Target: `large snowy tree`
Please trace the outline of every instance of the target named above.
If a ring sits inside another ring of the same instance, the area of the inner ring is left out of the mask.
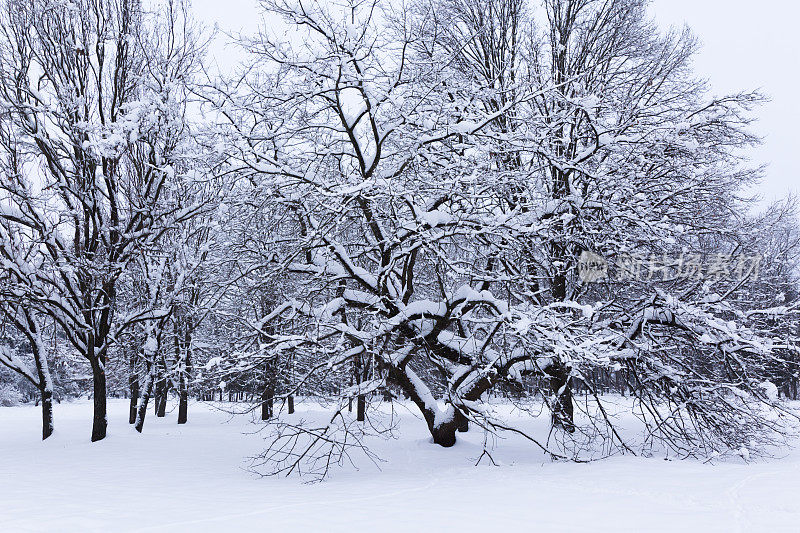
[[[578,276],[579,257],[588,250],[620,263],[632,254],[699,251],[732,252],[744,206],[736,192],[760,175],[740,158],[741,149],[757,140],[746,130],[749,110],[760,98],[752,93],[712,99],[688,67],[695,43],[686,31],[661,36],[647,18],[645,1],[551,0],[539,12],[519,1],[451,1],[422,3],[400,14],[378,4],[266,3],[271,13],[285,18],[288,38],[274,39],[266,33],[247,45],[255,60],[238,84],[217,87],[219,109],[229,123],[228,158],[267,224],[258,245],[268,252],[252,265],[284,296],[250,325],[259,338],[257,350],[237,355],[231,366],[242,371],[291,353],[307,371],[294,388],[352,367],[359,377],[342,397],[362,396],[385,386],[399,389],[418,406],[436,443],[450,447],[469,419],[489,430],[510,429],[487,410],[481,399],[488,390],[539,375],[545,380],[554,425],[574,433],[573,381],[592,390],[594,373],[624,371],[650,438],[685,453],[734,449],[776,429],[760,413],[772,403],[761,378],[773,354],[769,333],[730,320],[736,313],[726,299],[754,273],[749,269],[738,278],[715,276],[709,281],[642,278],[587,285]],[[626,447],[599,401],[588,424],[603,427],[615,445]],[[338,425],[334,416],[331,426],[310,432],[318,443]]]

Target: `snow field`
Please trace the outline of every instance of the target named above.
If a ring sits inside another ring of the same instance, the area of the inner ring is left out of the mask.
[[[667,461],[657,458],[616,457],[585,464],[550,461],[519,438],[509,438],[496,442],[491,454],[499,466],[494,466],[485,458],[474,466],[483,449],[483,432],[471,429],[451,450],[432,445],[426,429],[410,410],[400,407],[397,439],[372,439],[369,447],[384,460],[377,467],[364,457],[354,456],[358,469],[348,466],[334,469],[331,478],[321,483],[305,483],[303,478],[261,477],[249,471],[249,459],[264,448],[264,433],[250,415],[232,416],[208,404],[191,404],[189,424],[177,427],[174,411],[161,420],[149,414],[142,436],[127,425],[127,402],[110,400],[110,437],[98,443],[90,444],[91,404],[85,401],[55,405],[56,433],[47,442],[40,442],[39,409],[32,406],[0,408],[0,531],[232,531],[243,529],[262,531],[610,531],[617,532],[662,531],[800,531],[800,452],[788,449],[783,457],[748,464],[732,461],[711,465],[693,461]],[[300,404],[294,418],[312,420],[329,416],[320,407]]]

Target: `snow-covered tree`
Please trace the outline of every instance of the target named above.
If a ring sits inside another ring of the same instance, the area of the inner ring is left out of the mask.
[[[186,71],[196,61],[198,51],[177,23],[183,4],[169,1],[147,12],[138,1],[85,0],[62,2],[45,0],[8,0],[2,3],[0,58],[0,105],[10,119],[21,162],[16,173],[2,176],[3,206],[0,215],[11,231],[3,234],[0,249],[4,267],[26,305],[55,321],[72,347],[88,361],[93,373],[94,420],[91,440],[103,439],[106,433],[106,369],[110,346],[131,324],[156,318],[157,309],[136,309],[120,314],[116,307],[118,281],[129,263],[144,250],[156,243],[169,228],[195,214],[197,206],[172,203],[178,155],[174,151],[184,129],[185,117],[181,103]],[[24,241],[31,253],[23,256],[15,239]]]
[[[359,378],[341,397],[363,396],[385,386],[399,389],[418,406],[436,444],[451,446],[470,420],[489,430],[514,430],[492,415],[482,399],[488,390],[535,376],[544,381],[555,427],[589,436],[599,424],[615,445],[628,450],[598,398],[585,431],[575,420],[571,390],[575,381],[593,392],[592,373],[625,371],[648,437],[678,452],[734,450],[777,429],[761,411],[773,404],[763,385],[764,368],[775,358],[769,333],[730,319],[729,289],[753,279],[712,276],[710,281],[618,279],[626,256],[666,251],[678,255],[733,238],[745,206],[736,192],[760,175],[741,160],[741,149],[757,140],[747,132],[748,111],[760,98],[750,93],[712,99],[688,68],[695,42],[687,32],[659,35],[640,1],[551,0],[540,13],[518,1],[453,1],[425,3],[400,15],[376,3],[320,4],[267,2],[270,13],[281,15],[289,29],[280,40],[265,34],[247,45],[255,59],[237,85],[218,86],[217,107],[228,123],[227,158],[266,229],[253,242],[264,251],[252,265],[281,297],[249,325],[258,338],[257,349],[238,353],[228,366],[242,371],[291,355],[305,372],[286,390],[337,379],[354,367]],[[577,269],[583,252],[598,253],[612,262],[612,280],[597,284],[582,283]],[[330,426],[309,432],[313,442],[329,442],[341,419],[334,415]]]

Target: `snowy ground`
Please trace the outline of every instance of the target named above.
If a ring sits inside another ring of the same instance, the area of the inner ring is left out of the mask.
[[[409,413],[403,415],[399,440],[375,443],[374,450],[387,461],[378,469],[365,463],[359,470],[341,469],[323,483],[307,484],[295,478],[258,477],[247,470],[248,461],[264,444],[248,416],[231,417],[205,404],[191,405],[189,425],[177,427],[173,411],[164,420],[149,416],[142,436],[127,425],[127,404],[113,400],[110,407],[110,438],[97,444],[88,443],[91,404],[82,402],[56,405],[56,434],[45,443],[39,442],[39,410],[31,406],[0,408],[0,531],[231,531],[242,528],[266,531],[447,531],[456,529],[470,531],[636,531],[800,531],[800,450],[790,450],[780,459],[749,464],[724,463],[710,466],[699,462],[619,457],[586,464],[552,463],[518,441],[500,442],[493,455],[502,466],[473,465],[484,444],[479,431],[471,431],[452,449],[446,450],[430,444],[422,424]]]

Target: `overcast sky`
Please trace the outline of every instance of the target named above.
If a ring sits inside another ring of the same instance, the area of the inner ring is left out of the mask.
[[[765,139],[763,145],[754,151],[754,160],[768,164],[767,175],[759,191],[766,200],[783,196],[790,190],[800,193],[800,40],[800,4],[794,0],[653,0],[652,9],[658,21],[666,26],[687,23],[702,42],[702,48],[695,62],[697,73],[708,78],[715,93],[759,89],[772,99],[758,111],[759,120],[754,130]]]
[[[664,26],[688,24],[701,41],[702,48],[695,62],[697,73],[710,81],[713,91],[718,94],[759,89],[772,99],[758,112],[760,119],[754,130],[764,138],[764,144],[753,152],[753,161],[768,164],[767,175],[758,192],[766,200],[782,197],[790,191],[800,192],[800,75],[800,3],[793,0],[652,0],[652,11],[658,22]],[[254,31],[259,19],[256,0],[192,0],[198,17],[209,26],[216,24],[225,32]],[[226,63],[231,52],[215,47],[214,54],[219,62]]]

